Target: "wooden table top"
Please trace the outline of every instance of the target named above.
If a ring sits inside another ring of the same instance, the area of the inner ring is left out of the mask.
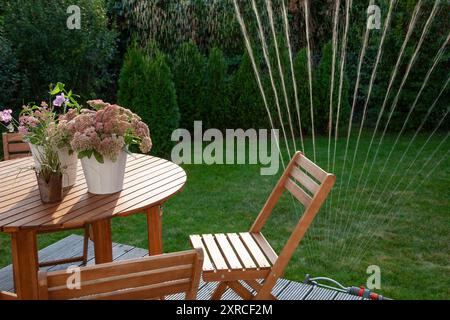
[[[75,228],[81,227],[90,222],[114,216],[123,216],[140,212],[148,208],[162,203],[182,189],[186,181],[186,173],[181,167],[167,160],[147,155],[134,154],[128,157],[124,182],[124,188],[121,192],[110,195],[96,195],[88,193],[81,164],[79,163],[76,184],[68,190],[62,202],[53,204],[45,204],[41,202],[34,171],[29,169],[34,165],[31,157],[14,160],[0,162],[0,232],[15,232],[26,229],[34,229],[40,231]]]

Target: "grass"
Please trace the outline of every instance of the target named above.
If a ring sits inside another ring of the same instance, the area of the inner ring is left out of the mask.
[[[413,166],[408,170],[411,163],[429,135],[419,136],[395,172],[394,170],[410,140],[410,136],[402,137],[394,151],[385,172],[380,174],[396,136],[387,136],[381,147],[371,174],[367,176],[371,161],[374,157],[374,148],[370,154],[369,163],[363,171],[363,164],[370,140],[368,135],[362,138],[348,191],[345,187],[349,176],[350,162],[344,172],[342,166],[344,157],[345,139],[338,140],[335,171],[338,179],[332,195],[317,216],[312,226],[289,264],[285,277],[293,280],[302,281],[307,273],[317,276],[329,276],[347,285],[365,285],[368,277],[366,270],[369,265],[378,265],[381,271],[381,288],[378,292],[396,299],[450,299],[450,245],[448,229],[450,222],[449,207],[450,203],[450,161],[448,157],[437,166],[437,162],[450,148],[450,143],[444,143],[422,172],[420,171],[445,135],[436,135],[427,145]],[[277,176],[260,176],[258,165],[183,165],[189,178],[184,191],[173,198],[164,207],[164,240],[165,252],[189,248],[188,234],[242,231],[248,230],[277,180],[282,168]],[[290,197],[284,195],[268,222],[264,233],[276,250],[280,250],[299,217]],[[113,241],[146,248],[146,221],[144,216],[137,215],[113,220]],[[9,238],[2,234],[0,238],[0,266],[10,264],[10,247]],[[327,138],[317,138],[317,161],[322,167],[327,168]],[[69,233],[60,233],[40,236],[39,241],[40,249],[64,237]],[[311,140],[306,140],[307,155],[312,157]],[[361,184],[356,183],[361,172],[364,172]],[[350,146],[349,155],[353,157],[354,143]],[[391,189],[401,181],[398,192]],[[343,186],[340,197],[338,192],[342,180]],[[367,177],[367,186],[363,187]],[[383,194],[385,186],[388,191]],[[378,186],[374,189],[379,178]]]

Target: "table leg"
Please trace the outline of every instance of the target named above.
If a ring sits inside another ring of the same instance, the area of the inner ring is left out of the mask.
[[[38,269],[37,236],[35,231],[20,231],[18,232],[12,233],[11,237],[12,241],[12,250],[13,268],[15,287],[16,292],[19,299],[38,299],[38,276],[37,278]]]
[[[155,255],[163,253],[162,232],[162,206],[156,206],[148,209],[147,212],[148,237],[148,245],[149,255]]]
[[[102,219],[104,220],[99,220],[92,223],[92,233],[94,245],[95,259],[96,264],[103,263],[112,262],[113,258],[112,251],[111,223],[111,219]]]

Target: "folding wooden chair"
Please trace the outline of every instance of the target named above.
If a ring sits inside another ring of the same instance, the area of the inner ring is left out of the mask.
[[[27,157],[31,155],[30,147],[27,143],[23,141],[23,135],[19,133],[2,133],[3,148],[4,156],[4,160],[12,160]],[[85,225],[84,231],[83,254],[80,256],[71,258],[52,261],[43,262],[39,263],[39,267],[43,267],[73,262],[82,261],[84,266],[87,262],[88,251],[89,229],[89,225]]]
[[[293,254],[334,184],[335,176],[326,172],[304,156],[301,152],[297,152],[292,159],[273,190],[249,232],[241,233],[190,235],[190,241],[194,248],[203,248],[205,255],[203,269],[203,279],[208,282],[220,282],[211,299],[219,299],[228,286],[244,299],[276,299],[270,294],[277,280],[283,275],[285,269]],[[272,211],[284,190],[289,191],[304,207],[304,212],[278,257],[261,232]],[[239,281],[244,281],[256,292],[255,296]],[[257,282],[260,278],[263,282]]]
[[[166,295],[186,292],[186,299],[191,300],[196,299],[201,275],[201,267],[203,263],[203,250],[191,250],[187,251],[165,254],[129,260],[101,264],[79,268],[79,283],[73,283],[69,277],[77,278],[73,273],[68,273],[64,270],[51,272],[39,271],[39,300],[62,300],[71,299],[94,300],[131,300],[158,299]],[[72,289],[68,287],[67,282],[75,284]]]

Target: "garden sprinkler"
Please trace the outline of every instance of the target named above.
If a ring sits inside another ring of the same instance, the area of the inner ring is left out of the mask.
[[[307,274],[303,283],[321,287],[338,291],[370,300],[392,300],[376,293],[362,286],[360,287],[351,286],[349,287],[344,287],[342,284],[335,280],[327,277],[311,277],[311,275]],[[327,281],[333,283],[338,287],[335,287],[325,284],[317,282],[319,281]]]

